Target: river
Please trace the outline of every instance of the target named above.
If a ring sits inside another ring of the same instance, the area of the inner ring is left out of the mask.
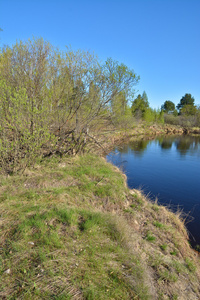
[[[114,149],[107,157],[107,160],[117,166],[126,174],[129,188],[140,188],[153,200],[158,199],[158,203],[166,205],[173,211],[182,210],[186,218],[186,226],[190,234],[190,242],[193,247],[200,245],[200,136],[192,136],[185,135],[181,136],[172,136],[158,137],[153,140],[142,139],[134,142],[130,142]]]

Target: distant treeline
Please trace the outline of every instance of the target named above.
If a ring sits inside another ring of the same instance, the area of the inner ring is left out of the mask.
[[[167,123],[175,125],[179,125],[185,127],[189,127],[200,126],[200,106],[195,105],[195,101],[194,97],[190,94],[186,93],[180,100],[177,106],[170,100],[166,100],[162,106],[161,105],[161,110],[154,110],[150,108],[147,96],[145,92],[141,95],[139,94],[136,99],[132,101],[131,110],[132,108],[132,113],[135,117],[143,120],[147,122],[154,122]]]
[[[193,96],[192,98],[192,94],[186,93],[180,100],[180,101],[176,107],[175,108],[175,104],[171,101],[167,99],[161,107],[162,111],[164,111],[165,115],[165,122],[171,124],[176,125],[180,125],[186,127],[196,127],[194,126],[200,127],[200,107],[199,105],[195,105],[195,100]]]

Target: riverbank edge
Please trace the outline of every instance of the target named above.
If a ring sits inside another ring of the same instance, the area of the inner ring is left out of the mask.
[[[187,232],[184,225],[184,217],[180,213],[174,214],[167,208],[149,200],[141,191],[128,189],[126,182],[126,177],[121,171],[98,156],[89,154],[81,156],[62,158],[52,158],[19,176],[10,176],[2,180],[0,198],[1,216],[0,220],[1,232],[1,284],[0,296],[28,299],[31,295],[32,299],[56,297],[60,294],[75,299],[93,299],[145,299],[200,299],[200,267],[199,258],[196,252],[189,245]],[[113,248],[111,253],[107,245]],[[70,269],[70,276],[66,275]],[[106,292],[105,286],[109,286]]]
[[[109,128],[108,130],[104,130],[101,134],[97,133],[93,135],[97,140],[96,146],[93,145],[93,152],[100,155],[104,155],[109,153],[115,146],[122,145],[123,143],[127,143],[131,141],[135,141],[143,139],[149,139],[149,140],[153,139],[157,136],[168,135],[166,136],[173,135],[200,135],[200,128],[195,127],[191,128],[188,128],[175,125],[163,124],[153,124],[149,125],[145,123],[140,123],[136,125],[133,128],[125,130],[118,129],[113,129]]]

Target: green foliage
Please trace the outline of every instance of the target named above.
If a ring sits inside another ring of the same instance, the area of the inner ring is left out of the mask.
[[[176,273],[173,273],[167,270],[163,270],[165,271],[159,271],[160,280],[164,280],[170,282],[176,282],[178,279],[178,277]]]
[[[90,128],[96,128],[100,120],[112,119],[117,123],[123,123],[123,127],[127,128],[132,122],[127,104],[134,92],[134,87],[139,80],[139,76],[126,66],[109,58],[105,63],[101,64],[95,55],[81,50],[74,51],[67,47],[65,53],[61,52],[42,39],[33,39],[25,42],[17,42],[12,48],[4,47],[0,55],[0,109],[1,119],[0,126],[1,152],[4,156],[0,165],[6,172],[11,173],[23,168],[27,165],[34,162],[36,157],[44,152],[48,154],[53,152],[75,154],[84,149],[88,140],[92,140],[89,136]],[[55,135],[58,143],[54,144]]]
[[[157,110],[156,109],[154,113],[155,115],[155,119],[157,123],[164,124],[164,112],[158,109]]]
[[[173,114],[171,113],[172,111],[168,111],[163,105],[162,109],[167,113],[164,115],[165,124],[166,123],[174,125],[179,125],[184,127],[188,127],[199,126],[200,122],[200,116],[198,108],[194,105],[194,98],[190,95],[192,94],[184,94],[186,95],[181,98],[179,105],[178,103],[177,108],[179,110],[179,114],[176,109],[173,110]]]
[[[158,109],[158,110],[150,108],[149,105],[148,98],[146,92],[144,91],[141,97],[140,93],[132,103],[131,110],[133,115],[137,118],[143,119],[146,123],[154,123],[152,122],[159,123],[164,123],[164,113],[163,111]]]
[[[167,244],[163,244],[159,246],[161,247],[160,248],[164,251],[167,249],[168,245]]]
[[[125,91],[123,91],[113,98],[111,103],[112,115],[112,120],[116,127],[119,126],[120,126],[121,129],[125,129],[125,130],[133,126],[133,117],[131,111],[131,110],[128,105],[128,99],[126,94]]]
[[[148,99],[146,93],[147,92],[145,92],[144,91],[142,96],[139,94],[136,99],[132,102],[132,106],[131,107],[133,115],[138,118],[144,117],[144,114],[147,109],[148,107],[149,109],[149,104]]]
[[[144,91],[143,90],[142,98],[145,103],[149,104],[148,99],[147,93]]]
[[[178,253],[178,251],[176,250],[174,250],[170,252],[171,255],[176,256]]]
[[[161,110],[162,110],[166,113],[174,113],[175,109],[175,105],[172,101],[168,100],[166,101],[165,101],[161,108]]]
[[[191,104],[187,104],[183,106],[180,110],[180,114],[183,115],[189,116],[194,115],[198,112],[197,111],[196,106],[190,105]]]
[[[151,108],[147,108],[144,112],[143,117],[144,120],[148,123],[154,122],[155,117],[154,112]]]
[[[173,113],[173,116],[178,116],[178,112],[176,108]]]
[[[16,171],[22,170],[29,165],[34,163],[38,157],[42,154],[42,147],[47,146],[49,142],[54,143],[55,140],[53,136],[49,133],[47,115],[45,107],[38,108],[34,100],[30,102],[27,95],[25,88],[12,88],[6,84],[5,80],[0,80],[0,96],[1,98],[0,107],[0,163],[1,171],[11,174]]]
[[[134,100],[131,107],[129,106],[134,94],[134,89],[140,78],[127,66],[109,58],[102,64],[95,55],[89,52],[80,50],[73,51],[69,46],[63,53],[42,39],[33,39],[24,42],[20,41],[11,47],[3,47],[0,54],[0,164],[1,172],[12,174],[13,172],[22,171],[29,165],[35,163],[36,159],[56,153],[61,154],[75,154],[88,150],[87,145],[96,142],[99,146],[99,143],[90,131],[97,133],[101,126],[105,128],[108,124],[126,130],[133,127],[134,118],[140,118],[148,124],[153,123],[164,123],[164,113],[173,111],[174,115],[167,121],[189,126],[200,124],[200,112],[194,105],[194,98],[189,94],[185,94],[178,106],[181,118],[174,118],[177,113],[172,102],[166,100],[162,110],[150,109],[147,95],[145,91]]]
[[[165,226],[163,224],[157,221],[156,221],[152,224],[155,226],[159,228],[163,228]]]
[[[186,265],[186,266],[191,273],[194,273],[196,271],[196,267],[193,261],[188,258],[185,259]]]
[[[181,115],[182,113],[182,109],[186,106],[188,107],[185,110],[186,115],[188,113],[189,115],[191,111],[193,113],[191,114],[193,114],[195,106],[194,105],[194,101],[195,101],[194,97],[191,96],[191,94],[187,94],[187,92],[181,99],[178,105],[177,104],[177,108],[179,111]],[[192,107],[191,108],[191,110],[190,109],[188,106]]]
[[[144,113],[143,118],[147,123],[153,123],[151,122],[160,123],[164,123],[164,112],[159,110],[158,108],[158,110],[150,108],[147,108]]]
[[[150,233],[147,233],[146,238],[147,241],[154,242],[156,239],[157,238]]]

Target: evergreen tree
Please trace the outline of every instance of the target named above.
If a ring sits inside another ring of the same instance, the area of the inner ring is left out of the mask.
[[[181,99],[178,105],[177,104],[177,108],[179,111],[186,105],[190,105],[194,107],[194,101],[195,101],[194,97],[191,96],[191,94],[187,94],[187,92]]]
[[[138,95],[136,99],[132,102],[132,106],[131,107],[133,115],[137,117],[143,117],[145,112],[148,107],[149,109],[149,104],[146,92],[143,92],[142,97],[141,94]]]
[[[173,113],[175,109],[175,105],[172,101],[168,100],[167,101],[166,100],[162,106],[161,105],[161,110],[165,112],[166,113]]]

